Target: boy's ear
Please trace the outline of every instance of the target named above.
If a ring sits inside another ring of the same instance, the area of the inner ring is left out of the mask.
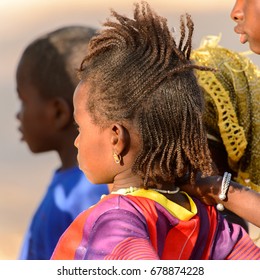
[[[127,152],[129,148],[130,142],[130,138],[128,129],[122,125],[118,124],[113,124],[111,127],[111,141],[113,152],[114,152],[118,155],[124,156]]]
[[[72,117],[72,109],[70,105],[64,98],[60,97],[56,97],[52,99],[53,118],[53,120],[57,129],[62,129],[70,124]]]

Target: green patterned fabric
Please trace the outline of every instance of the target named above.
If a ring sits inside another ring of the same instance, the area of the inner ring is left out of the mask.
[[[237,181],[254,189],[260,192],[260,79],[259,70],[246,55],[245,53],[239,53],[225,48],[219,45],[220,37],[214,36],[208,36],[202,42],[201,46],[192,52],[192,59],[198,64],[216,69],[216,71],[196,71],[197,77],[203,91],[206,105],[204,117],[205,124],[210,138],[223,143],[228,154],[228,161],[230,168],[237,172]]]

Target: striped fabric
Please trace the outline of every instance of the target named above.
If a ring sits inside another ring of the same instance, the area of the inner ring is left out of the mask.
[[[151,245],[149,241],[144,239],[136,238],[127,238],[116,246],[112,252],[103,259],[108,260],[154,260],[159,259],[157,254],[155,250],[151,250]]]
[[[227,259],[234,260],[259,260],[259,248],[255,246],[252,243],[246,236],[243,236],[237,243],[233,249],[233,250],[229,256],[228,255]]]
[[[105,197],[96,205],[78,216],[60,239],[53,254],[51,259],[104,260],[156,260],[160,259],[167,260],[185,260],[192,259],[196,260],[211,259],[216,260],[233,259],[260,259],[260,249],[253,242],[243,228],[238,225],[228,223],[212,206],[206,206],[195,199],[190,201],[191,205],[191,211],[181,211],[180,207],[158,194],[144,192],[133,195],[125,195],[111,194]]]

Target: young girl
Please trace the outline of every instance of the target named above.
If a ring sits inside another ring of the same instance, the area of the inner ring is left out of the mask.
[[[212,166],[202,119],[203,105],[202,95],[193,72],[194,68],[208,70],[207,68],[193,65],[190,59],[193,23],[189,15],[186,16],[186,24],[189,31],[186,35],[185,21],[181,18],[181,35],[178,45],[167,26],[166,19],[159,16],[145,2],[135,5],[134,20],[112,11],[115,21],[109,20],[104,24],[106,28],[90,42],[87,55],[80,67],[81,80],[74,94],[74,116],[79,128],[79,134],[75,141],[78,152],[78,159],[80,167],[92,183],[113,183],[113,191],[93,207],[79,215],[60,239],[51,259],[182,259],[260,259],[260,249],[256,247],[244,230],[238,225],[230,224],[220,216],[213,206],[207,206],[179,191],[178,184],[188,181],[193,185],[197,173],[201,172],[204,176],[212,174]],[[224,185],[228,185],[229,179],[224,179]]]
[[[260,128],[259,124],[260,116],[259,106],[260,96],[260,87],[259,70],[246,55],[223,47],[219,44],[220,36],[207,36],[202,40],[201,45],[198,49],[193,50],[191,56],[197,64],[215,68],[216,72],[208,71],[197,71],[197,78],[204,94],[205,106],[203,117],[207,132],[208,141],[211,152],[212,158],[218,169],[221,176],[226,171],[232,173],[233,180],[255,191],[260,192],[260,147],[259,143],[260,135]],[[227,219],[242,225],[246,228],[249,228],[239,217],[226,210],[223,213]],[[253,213],[256,214],[255,210],[258,206],[254,204],[250,207],[254,207]],[[187,186],[187,192],[191,187]],[[231,195],[228,193],[228,201]],[[244,212],[248,212],[247,208]]]
[[[228,209],[232,211],[241,217],[260,228],[260,191],[259,154],[259,121],[260,117],[259,110],[260,102],[258,89],[253,90],[246,85],[244,88],[245,92],[241,96],[248,95],[248,89],[251,95],[247,100],[251,102],[250,109],[255,111],[250,114],[251,120],[246,119],[239,114],[244,128],[249,127],[247,134],[247,141],[251,142],[247,145],[247,149],[244,154],[243,164],[245,165],[243,169],[248,169],[246,173],[240,173],[239,180],[243,185],[237,183],[232,181],[227,192],[227,200],[221,202]],[[243,45],[248,42],[250,48],[255,54],[260,54],[260,0],[236,0],[233,8],[231,12],[231,18],[235,21],[236,25],[234,31],[240,35],[240,41]],[[221,185],[218,175],[205,178],[199,178],[196,183],[196,187],[190,188],[185,185],[183,189],[195,195],[205,203],[213,205],[220,202],[219,197],[219,193]],[[244,70],[236,71],[236,75],[243,73],[245,80],[250,81],[251,85],[256,77],[255,70],[252,74],[252,65],[250,62]],[[234,82],[227,79],[222,81],[227,85]],[[223,55],[218,52],[217,57],[224,60]],[[248,146],[252,150],[248,152]],[[218,157],[222,156],[218,152]],[[253,162],[254,168],[251,167]],[[244,108],[248,109],[248,105]],[[240,61],[243,62],[244,58]]]

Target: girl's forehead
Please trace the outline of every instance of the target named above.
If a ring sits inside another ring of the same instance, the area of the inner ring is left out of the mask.
[[[77,85],[77,86],[74,92],[73,98],[73,102],[79,102],[83,100],[84,98],[84,101],[87,97],[87,94],[88,90],[85,83],[81,82]]]
[[[76,88],[74,92],[73,98],[74,114],[76,116],[81,113],[80,112],[84,111],[84,112],[86,111],[86,107],[88,94],[88,88],[86,84],[81,82],[80,82]]]

